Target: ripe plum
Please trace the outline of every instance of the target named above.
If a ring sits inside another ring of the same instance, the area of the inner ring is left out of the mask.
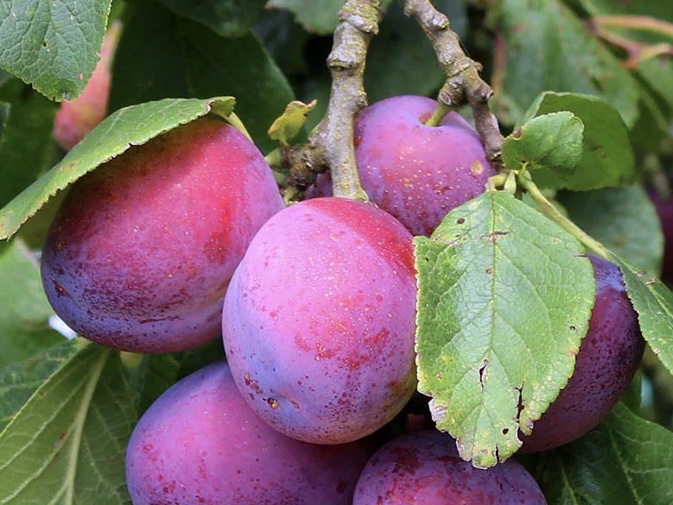
[[[409,505],[446,505],[451,504],[474,505],[545,505],[546,501],[537,483],[523,466],[511,459],[490,469],[478,469],[460,458],[455,447],[455,441],[447,434],[432,429],[399,436],[386,444],[371,457],[357,482],[353,505],[391,505],[401,503]]]
[[[575,440],[599,424],[625,393],[638,368],[644,352],[645,342],[640,332],[637,316],[626,293],[621,272],[617,266],[606,260],[590,255],[596,281],[596,299],[592,312],[587,335],[583,339],[576,359],[575,370],[565,387],[549,408],[535,424],[531,435],[522,437],[523,445],[519,452],[536,452],[554,448]]]
[[[268,218],[283,208],[283,202],[270,169],[253,143],[231,125],[219,120],[205,117],[179,127],[127,151],[75,182],[66,196],[50,228],[43,249],[41,267],[43,284],[48,298],[56,313],[79,334],[102,345],[125,351],[151,353],[180,351],[195,347],[219,336],[222,301],[229,280],[254,234]]]
[[[287,435],[308,442],[332,444],[356,440],[380,428],[400,411],[416,388],[414,354],[415,308],[416,284],[411,235],[400,223],[387,213],[371,205],[336,197],[306,200],[285,209],[267,222],[256,235],[232,279],[223,307],[223,336],[225,349],[236,383],[255,412],[272,426]]]
[[[270,428],[250,410],[233,381],[227,363],[217,362],[201,369],[172,386],[147,410],[135,428],[129,443],[126,456],[126,473],[127,485],[134,505],[178,504],[183,505],[221,505],[226,504],[249,505],[350,505],[356,481],[368,457],[368,452],[358,443],[329,446],[321,446],[298,441],[285,436]]]

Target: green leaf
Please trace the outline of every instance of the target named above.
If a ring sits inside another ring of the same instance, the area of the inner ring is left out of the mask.
[[[197,2],[190,0],[159,0],[164,6],[179,16],[185,17],[198,22],[208,27],[218,34],[225,37],[235,37],[244,35],[256,20],[262,11],[266,2],[265,0],[201,0]]]
[[[579,19],[561,0],[509,0],[501,3],[499,23],[503,33],[505,44],[505,58],[502,68],[503,90],[495,96],[495,103],[506,116],[515,118],[521,115],[527,106],[541,93],[547,90],[582,93],[601,97],[617,108],[627,126],[633,125],[638,115],[639,90],[636,81],[622,66],[614,54],[588,30],[583,20]],[[571,111],[584,121],[584,117],[575,110]]]
[[[44,203],[57,192],[106,161],[128,150],[131,146],[145,143],[152,138],[175,127],[205,115],[211,110],[223,116],[232,113],[234,101],[231,97],[203,99],[169,99],[144,104],[119,110],[108,117],[67,154],[60,163],[26,189],[0,211],[0,239],[11,237],[25,220],[35,214]]]
[[[563,111],[541,115],[529,120],[521,127],[504,139],[502,150],[502,158],[505,165],[511,169],[519,169],[524,166],[531,170],[546,168],[556,173],[560,173],[567,177],[571,177],[582,156],[582,147],[584,126],[581,120],[572,113]]]
[[[0,367],[15,362],[23,361],[38,352],[55,344],[63,342],[64,337],[49,328],[48,319],[53,312],[45,296],[40,277],[38,264],[34,256],[20,240],[14,240],[0,252],[0,320]]]
[[[538,170],[532,174],[534,180],[539,187],[558,189],[588,190],[611,186],[620,186],[633,181],[635,177],[635,162],[628,136],[628,130],[615,108],[604,100],[595,97],[570,93],[543,92],[520,120],[518,124],[524,124],[534,117],[559,111],[569,111],[579,118],[584,125],[583,148],[581,160],[572,174],[546,169]]]
[[[550,505],[603,505],[608,504],[631,505],[659,505],[673,503],[673,434],[664,428],[639,417],[620,402],[599,426],[578,440],[553,451],[549,451],[537,457],[536,474]]]
[[[633,306],[637,313],[641,331],[643,336],[653,351],[669,372],[673,373],[673,293],[660,281],[616,254],[611,252],[608,259],[619,266],[622,271],[627,292]]]
[[[324,0],[317,2],[314,0],[269,0],[267,3],[269,7],[288,10],[296,16],[296,21],[302,25],[307,31],[321,35],[327,35],[332,33],[336,27],[337,19],[337,15],[343,6],[345,0]]]
[[[136,417],[118,353],[93,345],[87,345],[84,349],[65,362],[33,395],[0,435],[0,504],[15,505],[57,503],[80,505],[100,504],[105,505],[130,504],[124,477],[124,454]]]
[[[93,0],[85,2],[73,2],[69,0],[2,0],[0,6],[0,67],[24,81],[52,100],[72,99],[80,94],[92,73],[99,58],[97,53],[100,49],[110,8],[110,0]]]
[[[389,97],[407,94],[426,96],[435,94],[446,78],[439,65],[434,50],[416,21],[404,14],[403,2],[394,2],[390,7],[381,21],[379,34],[372,39],[369,47],[364,82],[368,95],[369,102],[373,103]],[[434,6],[449,17],[451,28],[461,37],[467,36],[467,20],[465,0],[441,0],[432,2]]]
[[[110,103],[111,110],[130,105],[170,97],[200,98],[225,95],[236,97],[236,113],[243,121],[257,146],[263,151],[273,149],[276,144],[267,135],[268,128],[294,97],[290,85],[253,33],[236,38],[223,38],[197,23],[176,16],[159,5],[148,0],[134,5],[119,42],[115,58]]]
[[[593,270],[581,244],[556,224],[508,192],[488,192],[451,211],[430,238],[415,237],[416,266],[418,274],[417,355],[419,391],[432,397],[431,406],[438,428],[457,438],[461,457],[480,467],[489,467],[511,456],[520,446],[518,432],[530,433],[530,425],[541,416],[572,374],[575,356],[586,332],[595,295]]]
[[[0,86],[0,100],[6,108],[4,113],[0,113],[0,178],[0,208],[6,204],[32,182],[53,163],[56,152],[56,147],[52,138],[53,123],[57,105],[40,95],[18,79],[11,78],[4,81]]]
[[[43,351],[39,354],[20,362],[13,363],[0,368],[0,432],[5,428],[26,402],[42,384],[49,377],[77,352],[77,343],[60,338],[60,344]]]
[[[288,142],[299,134],[305,123],[308,115],[315,106],[317,102],[314,100],[307,104],[300,101],[292,101],[286,107],[282,115],[277,118],[272,124],[268,130],[268,134],[271,139],[278,140],[283,145],[288,145]]]
[[[601,242],[609,249],[645,271],[656,275],[660,273],[664,242],[661,226],[655,208],[641,185],[634,185],[617,188],[606,188],[599,190],[584,192],[562,192],[556,196],[566,210],[570,219],[591,236]]]

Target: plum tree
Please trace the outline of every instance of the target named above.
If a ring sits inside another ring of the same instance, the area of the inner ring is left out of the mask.
[[[582,341],[576,360],[574,373],[555,401],[535,424],[531,435],[522,437],[523,443],[521,452],[537,452],[558,447],[578,438],[600,423],[623,395],[637,370],[643,355],[645,342],[641,335],[636,314],[627,296],[620,269],[611,262],[589,254],[596,280],[596,296],[587,334]]]
[[[547,504],[543,494],[533,477],[517,462],[511,459],[487,470],[478,469],[460,458],[455,447],[455,441],[447,434],[432,429],[399,436],[386,444],[371,457],[358,480],[352,505],[389,505],[401,503],[407,504],[430,505],[462,504],[467,505],[536,505]]]
[[[175,384],[150,406],[134,429],[126,454],[126,471],[127,485],[134,505],[180,504],[185,505],[297,505],[306,504],[350,505],[357,479],[370,453],[359,443],[329,446],[321,446],[298,441],[285,436],[269,427],[250,410],[233,381],[227,363],[220,361],[204,367]]]
[[[385,99],[361,110],[355,118],[354,143],[358,170],[363,188],[375,204],[395,217],[414,235],[430,235],[449,211],[484,192],[487,179],[496,173],[488,160],[480,137],[467,121],[454,111],[446,114],[437,126],[425,125],[437,106],[437,101],[421,96],[402,95]],[[308,197],[331,195],[328,174],[322,174],[308,192]]]
[[[95,342],[120,350],[151,353],[185,350],[219,337],[223,294],[252,237],[265,221],[284,206],[273,176],[258,149],[238,130],[223,121],[206,117],[174,129],[139,146],[135,146],[77,181],[69,191],[53,221],[43,248],[41,270],[44,289],[56,313],[78,333]]]
[[[70,150],[103,120],[107,113],[111,82],[111,64],[121,28],[121,23],[118,21],[111,24],[104,38],[100,54],[100,59],[82,93],[72,101],[63,101],[60,105],[54,120],[53,136],[56,142],[65,150]]]
[[[224,303],[222,324],[225,349],[236,383],[255,412],[272,426],[288,436],[309,442],[334,444],[359,439],[384,425],[400,411],[415,389],[414,342],[416,289],[411,234],[389,214],[368,204],[336,197],[326,197],[304,201],[287,208],[268,221],[257,234],[233,277]]]

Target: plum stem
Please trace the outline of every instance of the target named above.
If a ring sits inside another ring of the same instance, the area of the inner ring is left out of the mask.
[[[489,109],[488,102],[493,93],[492,89],[479,75],[481,65],[468,57],[462,49],[458,36],[451,28],[447,17],[435,9],[429,0],[405,0],[405,14],[414,17],[423,30],[434,49],[440,66],[447,78],[438,95],[438,101],[450,109],[455,108],[462,103],[466,102],[472,107],[476,128],[482,138],[489,160],[497,166],[501,165],[500,161],[503,137],[498,128],[497,121]]]
[[[608,251],[604,246],[581,229],[548,200],[532,180],[528,172],[522,172],[517,177],[517,181],[520,187],[526,190],[543,212],[583,244],[590,251],[603,259],[610,260]]]
[[[356,114],[367,105],[367,100],[363,80],[367,50],[371,40],[378,32],[378,24],[381,17],[380,0],[347,0],[338,16],[338,23],[334,33],[333,46],[327,60],[332,79],[331,91],[326,113],[321,121],[311,133],[306,144],[298,146],[289,152],[288,160],[291,168],[292,179],[301,185],[306,185],[314,181],[316,174],[330,169],[334,195],[368,203],[370,199],[362,187],[355,159],[354,136],[354,119]]]
[[[437,106],[431,115],[424,124],[427,126],[435,127],[439,125],[441,121],[447,114],[452,109],[442,102],[438,102]]]

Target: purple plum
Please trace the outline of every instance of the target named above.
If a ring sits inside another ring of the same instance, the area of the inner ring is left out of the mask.
[[[448,113],[436,127],[424,124],[437,106],[436,100],[418,96],[398,96],[380,101],[362,110],[356,117],[354,138],[356,159],[363,187],[374,203],[394,216],[415,235],[430,235],[449,211],[484,192],[488,178],[496,173],[488,161],[482,141],[476,131],[456,112]]]
[[[536,452],[551,449],[568,443],[580,437],[599,424],[625,393],[638,368],[644,352],[645,342],[640,331],[637,316],[626,293],[621,272],[617,266],[606,260],[590,255],[596,281],[596,297],[587,334],[582,341],[576,360],[574,373],[551,406],[534,425],[532,435],[522,437],[523,445],[519,452]]]
[[[128,445],[126,456],[126,474],[127,486],[134,505],[350,505],[357,479],[370,453],[359,443],[328,446],[321,446],[298,441],[285,436],[270,428],[252,412],[238,391],[225,362],[216,362],[188,376],[174,385],[152,404],[136,426]]]
[[[125,351],[151,353],[183,351],[220,337],[221,309],[226,288],[251,239],[264,222],[284,206],[272,173],[258,149],[238,130],[221,120],[205,117],[176,128],[141,145],[135,146],[76,181],[69,191],[52,223],[43,248],[41,267],[43,284],[48,298],[56,313],[79,334],[102,345]]]
[[[411,234],[389,214],[371,205],[337,197],[327,197],[303,201],[285,209],[269,220],[258,232],[232,279],[224,304],[222,324],[225,349],[236,383],[255,412],[272,426],[288,436],[309,442],[329,444],[343,443],[362,438],[386,424],[401,410],[416,388],[414,349],[416,283]]]
[[[511,459],[490,469],[478,469],[460,458],[455,447],[455,441],[447,434],[432,429],[399,436],[386,444],[372,456],[359,478],[354,495],[353,505],[459,505],[546,505],[546,501],[538,484],[523,466]]]

